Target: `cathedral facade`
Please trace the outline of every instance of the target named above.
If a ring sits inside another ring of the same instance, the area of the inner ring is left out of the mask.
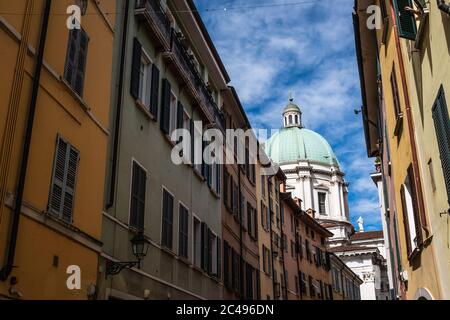
[[[300,200],[302,209],[315,219],[334,235],[328,240],[328,247],[352,269],[364,282],[361,288],[361,299],[366,300],[385,299],[384,288],[388,288],[386,272],[386,266],[384,243],[383,237],[375,241],[372,237],[372,233],[364,233],[362,227],[357,234],[354,227],[350,222],[348,196],[349,186],[345,179],[345,175],[332,148],[325,138],[316,132],[303,127],[301,108],[291,98],[283,112],[283,128],[273,135],[265,144],[265,150],[273,162],[278,164],[286,175],[286,192],[290,192],[294,199]],[[353,244],[352,240],[356,238],[360,239]]]

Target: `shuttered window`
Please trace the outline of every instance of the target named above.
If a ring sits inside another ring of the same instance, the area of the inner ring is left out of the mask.
[[[171,102],[171,86],[168,80],[167,79],[163,79],[162,84],[162,95],[161,108],[160,127],[163,132],[167,135],[169,135],[170,127]]]
[[[397,25],[399,36],[406,39],[415,40],[417,33],[417,29],[416,22],[414,14],[406,10],[406,7],[413,8],[412,0],[394,0],[393,3],[397,21]]]
[[[130,216],[130,225],[138,230],[142,230],[144,227],[145,205],[146,187],[146,179],[147,179],[145,170],[133,161],[133,165],[131,193]]]
[[[135,99],[140,101],[156,119],[158,115],[159,85],[160,77],[160,72],[157,66],[151,62],[149,56],[144,51],[140,43],[137,38],[134,38],[132,64],[131,74],[130,93]]]
[[[231,272],[230,264],[231,260],[230,253],[231,253],[230,248],[228,244],[228,242],[224,241],[224,247],[223,264],[224,278],[224,282],[225,286],[227,289],[231,289],[232,280],[231,276]]]
[[[83,92],[85,76],[85,71],[87,56],[89,39],[86,33],[83,29],[74,29],[69,31],[68,50],[67,48],[65,67],[64,77],[71,87],[79,96],[83,96]]]
[[[184,206],[180,204],[179,211],[179,256],[180,256],[187,259],[188,257],[188,251],[189,219],[189,214],[188,210]]]
[[[422,238],[421,223],[418,211],[417,205],[416,188],[414,182],[414,176],[412,172],[412,166],[408,170],[408,174],[407,178],[405,182],[401,187],[400,193],[401,193],[402,208],[403,214],[403,221],[405,230],[405,234],[407,249],[408,257],[418,248],[422,245]]]
[[[53,172],[49,202],[49,209],[50,213],[68,223],[72,223],[73,219],[73,210],[75,198],[75,191],[77,176],[79,161],[79,152],[65,140],[58,136],[56,147]]]
[[[225,168],[224,167],[223,176],[224,174],[223,192],[223,201],[226,207],[229,203],[229,198],[228,200],[229,194],[229,179],[230,177],[227,169]]]
[[[162,230],[162,245],[168,249],[172,250],[173,246],[173,202],[174,200],[172,195],[165,190],[163,190],[163,195]]]
[[[441,87],[440,91],[432,110],[433,118],[435,126],[436,136],[439,148],[441,161],[447,193],[448,202],[450,205],[450,120],[449,116],[448,109],[443,88]]]
[[[393,99],[394,104],[395,114],[397,118],[401,117],[402,114],[401,109],[399,92],[395,68],[395,65],[392,70],[390,81]]]

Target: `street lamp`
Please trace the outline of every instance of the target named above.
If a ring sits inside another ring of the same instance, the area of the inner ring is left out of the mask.
[[[131,241],[133,253],[137,260],[138,261],[126,262],[116,262],[108,261],[106,265],[106,275],[116,275],[125,269],[136,267],[140,268],[140,262],[147,254],[149,246],[149,241],[145,237],[142,230],[139,233],[135,235]]]

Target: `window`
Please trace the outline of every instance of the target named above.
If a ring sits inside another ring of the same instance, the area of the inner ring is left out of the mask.
[[[200,128],[198,128],[195,124],[194,129],[194,138],[197,140],[199,140],[198,145],[199,146],[195,147],[199,149],[194,151],[196,152],[194,153],[198,153],[200,158],[199,159],[195,159],[195,170],[199,173],[201,174],[202,173],[203,153],[202,140],[203,142],[203,134]]]
[[[235,292],[239,292],[240,290],[240,257],[238,253],[234,250],[232,252],[232,272],[233,288]]]
[[[408,175],[406,179],[404,184],[401,188],[401,193],[402,207],[404,223],[405,233],[407,245],[408,255],[410,256],[415,250],[419,248],[422,243],[422,235],[419,212],[418,211],[417,204],[416,191],[412,166],[410,166],[408,170]]]
[[[181,204],[180,203],[179,210],[179,256],[180,256],[187,259],[188,257],[188,245],[189,225],[188,220],[189,222],[189,216],[188,209],[187,209]]]
[[[292,115],[289,115],[289,124],[290,126],[293,122],[293,120]]]
[[[162,109],[160,123],[161,130],[167,135],[170,135],[177,127],[178,109],[177,98],[173,91],[172,91],[170,82],[166,79],[163,79],[163,88]]]
[[[232,265],[233,259],[232,261],[233,256],[232,254],[233,250],[229,245],[227,241],[224,241],[224,259],[223,263],[224,269],[224,283],[226,288],[230,290],[232,290],[233,284],[232,269]]]
[[[395,115],[397,119],[402,118],[402,114],[400,100],[398,85],[396,75],[395,66],[394,66],[392,71],[390,80],[392,93],[394,106]]]
[[[67,142],[58,136],[57,141],[53,169],[53,173],[51,185],[51,189],[49,199],[49,209],[50,213],[68,223],[72,223],[73,217],[73,209],[75,198],[75,189],[79,163],[79,152]]]
[[[311,297],[315,297],[316,293],[316,292],[313,282],[314,281],[312,277],[310,275],[309,278],[309,287],[310,295]]]
[[[169,134],[170,134],[175,130],[177,129],[177,106],[178,106],[177,102],[177,98],[174,92],[172,91],[171,90],[170,97],[170,123]]]
[[[130,216],[130,226],[142,231],[144,228],[145,202],[146,194],[146,182],[147,178],[146,175],[146,171],[141,167],[133,160],[132,177],[131,193]]]
[[[212,276],[216,276],[216,278],[219,274],[219,264],[220,266],[219,259],[220,241],[218,237],[209,229],[208,228],[208,232],[209,234],[207,247],[208,261],[208,273]]]
[[[301,292],[306,294],[307,290],[307,279],[306,281],[307,277],[306,274],[302,272],[300,272],[300,279],[301,277],[300,284],[300,288]]]
[[[262,198],[265,199],[266,199],[266,176],[261,176],[261,186]]]
[[[299,280],[297,276],[294,276],[295,288],[295,293],[298,294],[299,292]]]
[[[150,107],[150,93],[151,73],[151,64],[150,59],[144,51],[142,51],[141,56],[140,68],[139,77],[139,99],[145,106]]]
[[[249,300],[253,300],[255,299],[254,294],[254,289],[255,291],[254,285],[255,281],[254,276],[255,271],[253,267],[249,264],[246,264],[246,299]]]
[[[429,172],[431,183],[432,191],[435,192],[436,190],[436,185],[434,171],[432,159],[431,158],[428,162],[428,166]]]
[[[194,242],[193,247],[194,251],[193,253],[194,261],[194,265],[199,268],[201,268],[202,247],[201,245],[202,241],[201,234],[201,221],[194,217],[193,230],[194,234],[193,241]]]
[[[225,168],[224,167],[223,177],[224,175],[223,192],[223,201],[226,207],[230,206],[229,205],[229,185],[230,176],[227,169]]]
[[[309,242],[308,240],[305,240],[305,247],[307,260],[310,262],[312,262],[312,258],[311,253]]]
[[[142,103],[154,117],[157,117],[158,110],[159,90],[159,86],[160,72],[156,65],[152,63],[148,55],[146,54],[137,38],[135,38],[134,41],[133,55],[131,77],[131,85],[130,92],[133,97],[134,98]]]
[[[88,44],[89,40],[86,32],[82,29],[74,29],[69,31],[68,49],[67,50],[65,66],[64,77],[70,86],[79,96],[83,96],[83,92],[85,76],[85,71],[87,56]]]
[[[442,86],[432,110],[433,120],[434,120],[436,136],[439,148],[441,163],[444,177],[444,181],[446,186],[448,203],[450,204],[450,120],[444,91]]]
[[[415,40],[417,33],[417,27],[416,22],[415,15],[406,8],[413,8],[412,0],[394,0],[393,3],[396,16],[397,20],[397,25],[399,37],[405,38],[411,40]]]
[[[247,203],[247,224],[248,232],[251,237],[253,240],[257,240],[257,214],[256,210],[252,207],[250,203]]]
[[[263,271],[268,275],[270,275],[272,266],[271,265],[271,257],[270,250],[263,245]]]
[[[319,213],[322,215],[326,215],[326,193],[322,192],[319,192],[318,195]]]
[[[292,258],[295,258],[295,244],[291,239],[291,254]]]
[[[173,246],[173,201],[174,201],[173,197],[169,192],[164,189],[163,192],[163,198],[162,221],[162,239],[161,241],[163,246],[171,250]]]

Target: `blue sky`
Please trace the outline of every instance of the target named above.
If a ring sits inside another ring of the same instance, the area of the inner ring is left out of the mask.
[[[376,188],[369,175],[374,171],[373,160],[367,158],[361,117],[354,114],[354,110],[361,106],[359,79],[355,54],[352,16],[353,0],[233,0],[194,0],[226,67],[254,128],[279,129],[282,124],[281,113],[292,90],[296,103],[302,107],[304,125],[308,128],[319,132],[330,142],[346,174],[346,178],[350,185],[350,215],[354,226],[360,215],[365,219],[365,230],[381,230],[379,202]]]

